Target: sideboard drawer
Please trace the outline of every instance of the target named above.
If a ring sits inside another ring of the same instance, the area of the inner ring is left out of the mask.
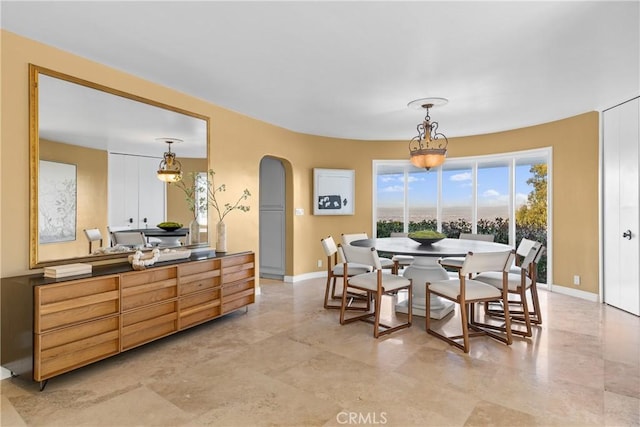
[[[121,286],[122,302],[121,310],[126,311],[172,299],[177,297],[177,271],[176,267],[169,267],[142,271],[125,275],[122,276]]]
[[[122,314],[122,350],[126,350],[139,345],[170,334],[177,331],[177,317],[178,319],[177,301],[170,301],[163,303],[157,304]]]
[[[212,273],[218,271],[219,276],[220,264],[220,260],[215,259],[213,260],[207,260],[194,262],[187,264],[182,264],[178,266],[179,273],[182,278],[203,273]]]
[[[221,310],[220,289],[214,289],[197,293],[180,299],[180,330],[213,318],[220,316]]]
[[[36,334],[34,341],[36,357],[34,359],[34,380],[40,381],[110,356],[116,354],[120,351],[119,329],[119,316],[113,316],[60,329],[43,334]]]
[[[255,302],[255,282],[252,278],[251,280],[246,280],[224,285],[222,292],[222,313],[225,314],[238,308],[251,304]]]
[[[38,286],[34,288],[35,305],[34,320],[34,332],[41,333],[74,324],[118,313],[120,309],[119,305],[118,276],[108,276],[99,278],[44,286]]]

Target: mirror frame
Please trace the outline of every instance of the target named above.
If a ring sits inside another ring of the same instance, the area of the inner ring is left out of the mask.
[[[29,268],[33,269],[63,264],[71,262],[87,262],[126,259],[132,252],[97,255],[90,255],[53,260],[39,261],[38,256],[39,237],[38,210],[39,155],[39,102],[38,83],[40,74],[56,78],[111,94],[203,120],[206,122],[206,153],[207,165],[210,165],[209,151],[210,147],[210,117],[159,102],[103,85],[30,63],[29,68],[29,172],[30,179],[29,188]],[[191,247],[208,246],[208,242],[190,246]]]

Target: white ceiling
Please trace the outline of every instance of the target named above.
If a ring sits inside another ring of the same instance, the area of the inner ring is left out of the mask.
[[[376,1],[204,2],[171,1],[116,2],[76,1],[15,2],[1,1],[2,28],[192,95],[224,107],[291,130],[310,134],[359,139],[411,139],[424,113],[406,107],[408,102],[421,97],[446,97],[449,103],[430,112],[440,124],[440,130],[449,137],[494,132],[542,123],[609,107],[640,94],[640,5],[639,1],[491,2]]]

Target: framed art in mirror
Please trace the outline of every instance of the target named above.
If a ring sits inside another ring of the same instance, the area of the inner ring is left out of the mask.
[[[40,160],[39,164],[38,205],[39,244],[72,241],[76,239],[76,191],[77,185],[76,168],[75,164],[70,164]]]

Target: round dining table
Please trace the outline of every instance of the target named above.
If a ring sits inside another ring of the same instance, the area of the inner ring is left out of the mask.
[[[446,280],[450,278],[449,274],[437,261],[442,257],[464,257],[468,252],[479,253],[502,252],[513,249],[508,245],[491,242],[472,240],[447,238],[428,245],[423,245],[407,237],[389,237],[381,238],[364,239],[351,242],[353,246],[374,247],[377,251],[398,255],[410,255],[414,257],[414,261],[404,269],[403,276],[412,280],[413,288],[413,310],[411,314],[424,317],[426,313],[426,283],[441,280]],[[430,304],[430,318],[441,319],[455,309],[453,303],[433,295]],[[396,303],[396,312],[407,313],[407,300]]]
[[[189,233],[189,227],[183,227],[173,230],[169,231],[159,228],[145,228],[141,229],[127,230],[128,231],[138,231],[143,233],[150,244],[149,239],[151,237],[158,238],[160,246],[170,247],[177,246],[181,246],[182,244],[180,240],[181,238],[185,238]]]

